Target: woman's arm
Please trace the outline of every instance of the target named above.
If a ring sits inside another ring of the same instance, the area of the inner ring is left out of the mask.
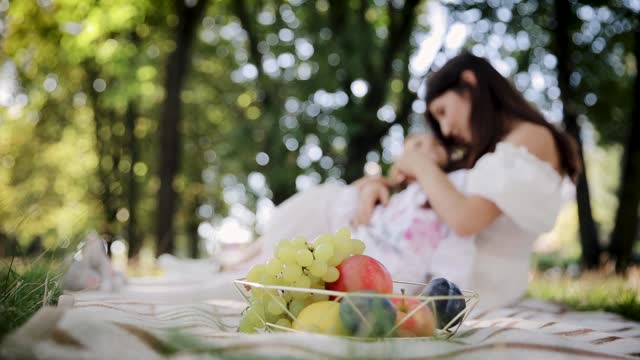
[[[455,188],[443,170],[427,156],[430,150],[423,148],[414,148],[406,152],[397,164],[398,170],[410,178],[415,178],[428,196],[431,206],[451,229],[461,236],[475,235],[493,223],[503,212],[491,201],[480,196],[464,194]],[[513,145],[525,147],[530,153],[542,160],[549,163],[557,169],[558,165],[558,155],[552,135],[548,130],[540,126],[523,123],[515,129],[503,140]]]
[[[501,213],[497,206],[490,201],[478,196],[463,194],[455,188],[441,168],[434,162],[426,161],[416,173],[411,175],[419,184],[425,193],[429,194],[429,201],[431,206],[450,228],[460,236],[468,236],[476,234],[491,224]],[[364,225],[369,223],[373,210],[378,203],[386,205],[389,199],[389,193],[388,186],[383,178],[363,178],[352,184],[358,188],[360,193],[360,200],[353,221],[354,225]]]
[[[492,202],[482,197],[474,195],[467,195],[456,189],[450,181],[445,172],[432,161],[423,162],[423,166],[416,171],[415,177],[425,193],[429,195],[429,203],[434,210],[453,231],[461,236],[471,236],[476,234],[483,230],[490,225],[500,216],[501,212],[499,208]]]

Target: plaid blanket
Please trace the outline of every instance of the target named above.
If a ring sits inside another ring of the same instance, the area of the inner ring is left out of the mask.
[[[351,359],[355,358],[426,359],[546,359],[628,359],[640,356],[640,324],[606,312],[573,312],[561,305],[532,299],[524,299],[510,306],[472,314],[453,338],[446,340],[423,338],[410,339],[358,340],[314,334],[292,333],[279,333],[252,335],[240,334],[235,331],[246,303],[236,300],[224,300],[217,296],[215,283],[221,280],[208,277],[189,280],[136,280],[121,294],[92,292],[68,294],[61,296],[58,307],[44,307],[23,327],[5,339],[0,349],[0,358],[69,359],[217,359],[258,358]]]

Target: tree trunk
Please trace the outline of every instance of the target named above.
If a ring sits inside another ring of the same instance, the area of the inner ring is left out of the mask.
[[[0,259],[2,259],[6,257],[10,252],[8,249],[10,243],[9,242],[9,238],[4,232],[0,231]]]
[[[366,154],[380,145],[380,140],[388,131],[391,126],[396,123],[406,122],[407,118],[398,118],[392,123],[380,123],[377,118],[378,109],[383,106],[387,98],[389,84],[393,76],[393,62],[404,49],[409,46],[409,40],[415,19],[415,11],[420,2],[419,0],[406,0],[402,9],[396,10],[389,2],[388,9],[390,20],[387,41],[380,56],[383,60],[378,68],[370,72],[368,79],[369,85],[369,91],[363,100],[363,107],[356,113],[360,114],[360,129],[349,140],[346,166],[343,178],[348,182],[352,182],[363,175],[363,167],[366,162]],[[403,65],[408,66],[408,62]]]
[[[195,259],[199,258],[200,250],[199,246],[200,242],[200,237],[198,233],[198,227],[200,222],[197,213],[199,203],[197,195],[193,200],[193,202],[189,208],[189,215],[187,221],[186,232],[187,230],[187,236],[189,243],[189,253],[190,257]]]
[[[400,104],[397,117],[398,121],[403,123],[403,127],[409,124],[409,116],[413,113],[412,106],[414,101],[418,99],[418,92],[412,92],[409,88],[410,72],[409,67],[410,57],[412,53],[412,49],[408,47],[404,50],[403,62],[405,65],[402,75],[401,79],[403,83],[403,87]]]
[[[573,16],[568,0],[554,0],[556,28],[554,32],[555,38],[555,52],[558,62],[558,81],[561,92],[561,99],[563,103],[563,112],[564,122],[567,132],[577,141],[581,161],[584,165],[584,160],[579,126],[577,122],[577,113],[573,102],[574,94],[569,81],[571,65],[570,60],[570,44],[569,24]],[[583,171],[577,180],[577,197],[580,239],[582,250],[582,264],[587,268],[594,268],[599,265],[600,249],[596,225],[593,218],[590,203],[589,189],[586,171]]]
[[[183,0],[175,0],[175,7],[178,18],[178,24],[176,28],[175,48],[168,58],[165,82],[165,99],[160,124],[160,137],[159,178],[161,183],[158,195],[158,203],[156,219],[156,230],[157,250],[158,254],[167,253],[173,253],[175,248],[174,233],[174,216],[177,197],[173,185],[174,180],[179,168],[180,148],[180,129],[181,101],[180,96],[187,73],[187,68],[190,57],[190,49],[194,39],[195,31],[205,10],[206,0],[200,0],[194,7],[188,7]]]
[[[101,235],[105,236],[108,243],[114,237],[114,226],[117,210],[116,197],[111,188],[113,179],[110,175],[111,171],[105,170],[103,166],[103,160],[108,157],[110,152],[109,145],[109,140],[104,139],[101,135],[101,130],[103,118],[108,118],[108,114],[102,109],[99,103],[99,97],[97,93],[93,93],[92,102],[94,117],[94,126],[96,146],[96,152],[98,156],[97,175],[101,188],[98,195],[102,206],[104,215],[102,227],[99,231]],[[92,80],[96,76],[91,76]]]
[[[348,144],[347,160],[343,177],[348,183],[350,183],[363,176],[363,169],[366,162],[366,156],[368,152],[376,148],[380,144],[380,140],[383,135],[367,133],[366,129],[365,129],[353,135]],[[366,112],[370,114],[359,121],[363,123],[377,121],[376,112],[370,113]]]
[[[593,218],[590,202],[590,192],[586,172],[583,171],[579,176],[577,182],[577,200],[579,223],[579,230],[582,253],[582,263],[585,268],[592,269],[599,267],[601,250],[599,243],[596,223]],[[584,164],[582,152],[580,150],[580,158]],[[581,141],[578,146],[582,146]],[[575,138],[577,135],[571,135]]]
[[[616,261],[616,272],[625,272],[631,258],[634,243],[637,237],[638,225],[638,209],[640,201],[640,78],[638,67],[640,63],[640,25],[636,25],[634,36],[634,54],[636,62],[636,74],[632,104],[631,125],[624,151],[622,172],[620,176],[620,182],[618,194],[619,205],[616,216],[615,226],[611,236],[610,249],[610,254]]]
[[[283,202],[295,193],[295,181],[290,179],[293,174],[282,174],[282,166],[286,163],[288,154],[282,152],[278,147],[282,147],[281,132],[278,131],[278,116],[283,104],[277,103],[279,98],[270,96],[278,90],[265,74],[262,69],[262,55],[258,49],[259,39],[259,31],[254,24],[255,16],[250,10],[248,1],[243,0],[233,0],[231,8],[247,35],[247,47],[249,54],[249,61],[257,67],[258,74],[256,84],[256,90],[262,97],[261,101],[263,112],[261,121],[266,132],[262,150],[270,156],[270,162],[261,170],[268,180],[272,196],[271,200],[277,205]]]
[[[129,247],[128,257],[135,257],[139,252],[142,246],[142,241],[137,231],[137,217],[138,189],[136,179],[136,175],[133,168],[140,158],[139,149],[135,133],[136,118],[138,116],[136,107],[132,100],[129,101],[125,117],[125,125],[127,136],[127,145],[130,157],[131,167],[129,171],[128,186],[127,201],[129,213],[129,217],[127,225],[127,235]]]

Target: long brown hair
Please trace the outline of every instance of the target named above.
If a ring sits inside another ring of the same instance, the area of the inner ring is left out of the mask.
[[[548,122],[541,113],[528,103],[521,93],[514,88],[511,83],[493,68],[488,61],[464,51],[449,61],[440,69],[429,77],[427,84],[427,104],[449,90],[453,90],[459,93],[468,93],[472,102],[471,109],[470,123],[472,138],[470,144],[461,144],[444,137],[438,123],[428,109],[425,114],[428,123],[436,135],[443,143],[452,158],[446,170],[450,171],[462,168],[471,168],[482,155],[494,151],[496,144],[507,135],[514,119],[528,122],[543,126],[552,133],[560,158],[560,164],[564,173],[575,180],[581,168],[575,141]],[[472,70],[478,82],[472,86],[460,78],[463,70]],[[461,153],[460,157],[451,156],[457,152]]]

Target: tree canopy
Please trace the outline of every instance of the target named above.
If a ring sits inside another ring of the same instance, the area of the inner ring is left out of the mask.
[[[385,171],[401,147],[405,133],[422,126],[426,103],[420,98],[425,76],[464,48],[488,59],[555,123],[562,127],[564,105],[558,75],[555,1],[461,0],[444,2],[409,0],[322,0],[256,1],[248,0],[0,1],[0,127],[0,237],[17,239],[23,246],[39,237],[49,247],[72,244],[90,229],[128,241],[134,255],[144,243],[156,244],[159,237],[168,236],[171,245],[160,249],[170,251],[175,238],[178,253],[194,255],[224,239],[219,230],[225,224],[258,232],[270,208],[297,192],[329,179],[352,181],[364,173]],[[637,64],[634,52],[639,9],[634,1],[584,1],[570,1],[568,23],[571,101],[590,163],[595,145],[622,155],[629,139]],[[595,195],[594,216],[608,233],[614,225],[612,208],[620,180],[615,169],[603,180],[589,170]],[[602,166],[587,163],[590,170]]]

